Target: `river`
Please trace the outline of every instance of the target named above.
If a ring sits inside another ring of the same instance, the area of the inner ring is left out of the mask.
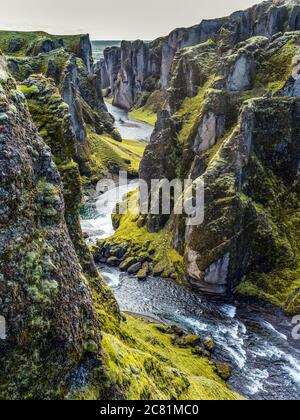
[[[208,297],[192,289],[177,285],[174,281],[157,278],[150,278],[146,281],[138,281],[135,277],[106,266],[99,266],[100,271],[109,286],[113,289],[121,310],[147,315],[171,324],[176,324],[203,337],[213,337],[217,346],[215,355],[216,359],[229,362],[233,369],[229,385],[247,398],[260,400],[269,399],[300,400],[300,343],[292,339],[291,334],[292,330],[291,319],[281,311],[266,303],[241,299],[235,302],[220,298]],[[82,213],[82,228],[89,236],[89,243],[94,242],[97,237],[105,238],[113,234],[111,215],[116,202],[112,202],[110,193],[106,193],[100,199],[103,207],[98,203],[97,210],[94,202],[87,205]],[[127,188],[121,191],[120,195],[136,188],[138,184],[137,180],[131,182]]]
[[[115,126],[120,133],[123,139],[134,140],[145,141],[149,142],[151,135],[153,131],[153,126],[141,121],[136,120],[129,115],[127,111],[110,104],[106,101],[107,110],[108,108],[109,113],[113,115],[115,119]]]

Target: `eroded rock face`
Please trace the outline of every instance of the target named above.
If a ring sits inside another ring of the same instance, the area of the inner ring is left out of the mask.
[[[269,300],[292,312],[299,310],[299,285],[297,271],[300,264],[297,248],[297,216],[299,209],[299,43],[299,32],[270,35],[273,31],[288,21],[293,9],[289,4],[287,16],[287,4],[266,2],[247,11],[234,14],[231,22],[239,22],[238,26],[233,25],[230,32],[218,42],[211,41],[178,51],[171,69],[171,80],[168,87],[166,108],[174,128],[171,136],[165,137],[167,121],[160,128],[158,123],[153,137],[154,143],[150,145],[141,164],[141,178],[148,180],[155,173],[164,176],[172,174],[183,179],[190,178],[196,182],[203,181],[205,186],[205,222],[197,226],[186,226],[185,215],[173,215],[162,224],[172,230],[174,247],[184,258],[187,281],[207,292],[220,293],[235,291],[237,286],[240,293]],[[166,144],[176,152],[177,160],[168,162]],[[153,226],[148,216],[147,227],[153,230]],[[160,228],[161,224],[156,224],[154,230]]]
[[[277,224],[278,236],[274,231],[274,222],[267,209],[266,203],[275,199],[278,195],[278,188],[287,198],[298,184],[298,159],[300,148],[298,119],[300,104],[295,98],[289,99],[257,99],[243,109],[239,124],[240,128],[227,139],[218,156],[203,174],[205,185],[205,220],[202,226],[191,228],[186,236],[186,260],[188,271],[193,283],[206,291],[219,292],[235,285],[244,277],[253,276],[256,270],[278,270],[281,265],[292,268],[296,263],[292,242],[284,240],[289,231]]]
[[[75,133],[76,139],[79,144],[84,142],[86,138],[86,131],[84,123],[82,112],[79,101],[78,78],[78,72],[76,60],[74,56],[69,62],[64,74],[63,87],[62,92],[62,96],[65,102],[69,105],[69,109],[71,117],[73,128]]]
[[[1,170],[0,187],[1,194],[0,209],[0,302],[1,314],[5,317],[7,326],[7,340],[0,340],[0,392],[2,398],[62,398],[73,387],[71,378],[79,367],[91,362],[98,365],[95,355],[100,349],[99,324],[93,308],[92,296],[69,235],[64,218],[64,204],[60,176],[53,162],[49,148],[45,145],[32,122],[24,97],[16,88],[15,83],[6,70],[4,59],[0,56],[0,166]]]
[[[223,116],[217,117],[214,113],[210,112],[204,116],[199,126],[198,130],[193,146],[193,152],[198,153],[204,152],[208,150],[213,147],[217,140],[224,134],[225,130],[225,117]]]
[[[219,57],[216,50],[216,43],[209,41],[190,48],[185,48],[175,55],[172,67],[170,82],[170,89],[168,89],[168,100],[170,107],[172,113],[176,112],[180,107],[185,99],[196,96],[200,87],[204,85],[209,79],[211,75],[211,69],[219,63]]]
[[[176,178],[176,168],[180,159],[180,149],[177,140],[175,127],[168,111],[163,111],[158,114],[158,121],[151,139],[150,144],[146,147],[140,168],[140,178],[146,181],[148,185],[149,191],[151,191],[152,181],[164,179],[171,181]],[[157,231],[162,228],[168,219],[168,215],[150,215],[146,218],[147,222],[147,225],[150,231]],[[157,195],[153,194],[152,200],[157,199]]]
[[[295,55],[293,62],[293,67],[292,74],[288,81],[286,83],[282,90],[281,89],[280,94],[283,96],[294,96],[299,97],[300,95],[300,53]]]
[[[86,66],[89,73],[91,72],[92,65],[93,61],[92,54],[92,48],[91,43],[89,37],[89,35],[84,35],[80,37],[79,53],[78,54],[80,58],[82,58],[83,61]]]
[[[110,50],[105,56],[106,60],[108,56],[107,66],[108,72],[110,75],[109,68],[113,68],[112,76],[110,78],[114,85],[111,85],[114,98],[113,104],[129,110],[135,102],[137,102],[143,90],[147,88],[147,84],[152,85],[152,79],[155,81],[159,74],[160,64],[157,50],[159,50],[160,46],[153,45],[153,50],[149,48],[149,46],[142,41],[128,42],[123,41],[121,45],[120,50],[120,64],[119,68],[114,65],[114,61],[110,61],[111,54]],[[115,47],[113,57],[116,57],[118,49]],[[154,83],[153,89],[155,86],[155,82]]]
[[[104,59],[100,61],[101,72],[102,88],[106,88],[110,86],[113,90],[113,88],[117,79],[121,63],[121,52],[120,48],[116,47],[112,47],[104,50]]]
[[[217,288],[220,293],[226,291],[229,264],[230,262],[230,254],[226,253],[223,257],[209,266],[205,273],[204,282],[207,286],[207,291],[209,291],[209,285],[214,293]],[[225,285],[225,287],[221,287]]]
[[[235,63],[227,80],[227,89],[231,91],[241,91],[249,89],[252,87],[253,79],[253,62],[250,58],[245,55],[241,55]]]
[[[176,29],[168,36],[146,44],[140,41],[132,42],[123,42],[120,48],[109,49],[105,55],[105,62],[101,64],[103,68],[103,87],[108,87],[107,83],[109,79],[115,105],[128,109],[138,102],[141,91],[152,92],[156,89],[166,89],[170,81],[171,70],[176,53],[182,49],[212,40],[217,41],[223,49],[229,49],[234,45],[255,36],[264,36],[270,39],[277,33],[297,30],[300,20],[299,7],[287,1],[270,0],[254,6],[244,11],[237,12],[224,19],[206,20],[190,28]],[[243,90],[250,86],[251,82],[248,63],[245,57],[241,57],[233,71],[230,83],[232,90]],[[152,79],[151,84],[147,83],[148,78]],[[193,78],[192,73],[188,77]]]

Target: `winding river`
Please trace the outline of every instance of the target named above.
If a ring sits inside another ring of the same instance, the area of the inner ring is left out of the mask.
[[[213,337],[217,346],[215,358],[229,362],[233,370],[229,385],[246,397],[259,400],[270,399],[300,400],[300,342],[294,341],[291,336],[292,328],[291,319],[279,310],[265,303],[247,300],[241,300],[234,302],[221,298],[208,297],[194,290],[177,285],[174,281],[157,278],[150,278],[146,281],[138,281],[135,277],[106,266],[98,266],[108,285],[114,290],[115,295],[122,310],[146,315],[171,324],[176,324],[203,337]],[[95,203],[91,203],[84,208],[82,214],[82,228],[88,234],[90,243],[95,241],[99,237],[103,238],[108,237],[113,233],[111,214],[116,202],[111,202],[111,194],[107,193],[101,196],[102,207],[98,205],[96,210]],[[121,191],[121,195],[137,187],[139,181],[133,181],[127,188]],[[139,133],[135,139],[141,140]]]

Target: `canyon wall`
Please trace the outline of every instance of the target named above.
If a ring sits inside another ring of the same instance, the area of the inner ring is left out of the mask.
[[[102,77],[102,88],[110,87],[112,92],[114,105],[129,109],[135,105],[140,106],[144,105],[152,92],[158,89],[166,89],[170,80],[170,72],[175,55],[180,49],[196,45],[205,42],[210,39],[222,43],[224,49],[229,49],[235,44],[255,36],[265,36],[269,38],[280,32],[300,30],[300,10],[297,2],[288,2],[276,0],[262,3],[244,11],[235,12],[229,17],[211,20],[205,20],[193,27],[176,29],[167,36],[148,43],[142,41],[128,42],[123,42],[120,48],[114,47],[105,51],[105,57],[100,63]]]
[[[118,143],[112,136],[118,137],[103,103],[98,70],[90,69],[87,60],[91,48],[77,36],[72,44],[73,52],[60,40],[36,40],[37,34],[0,34],[0,44],[10,48],[8,63],[0,52],[0,314],[5,320],[5,337],[1,333],[0,344],[0,399],[42,400],[73,399],[83,400],[160,399],[239,399],[239,395],[229,389],[224,381],[224,365],[208,361],[211,356],[209,351],[193,355],[190,348],[178,348],[170,339],[172,331],[121,314],[115,299],[99,274],[81,231],[79,212],[81,207],[83,179],[90,180],[88,165],[94,165],[95,154],[100,163],[96,179],[113,160],[111,149],[116,157],[116,171],[123,164],[122,157],[130,165],[131,152],[117,154]],[[149,348],[149,334],[154,336]],[[18,78],[18,85],[9,70]]]
[[[191,30],[177,30],[169,37],[156,41],[159,48],[167,42],[171,45],[179,45],[174,41],[181,32],[181,43],[192,39],[198,44],[179,49],[174,56],[168,77],[163,84],[161,67],[155,90],[167,83],[164,100],[150,144],[146,148],[140,167],[140,177],[150,185],[152,179],[166,178],[170,181],[176,178],[192,180],[195,189],[204,182],[204,222],[198,226],[186,225],[187,215],[151,214],[127,221],[130,227],[127,232],[132,240],[130,258],[141,277],[152,274],[184,281],[206,292],[215,293],[234,293],[262,298],[275,304],[289,312],[300,311],[300,284],[298,275],[300,266],[298,218],[300,205],[299,186],[299,62],[300,29],[299,24],[299,4],[295,1],[276,1],[264,3],[220,20],[205,22]],[[117,221],[119,227],[114,238],[98,245],[94,255],[103,257],[103,249],[109,257],[110,249],[114,256],[119,245],[124,245],[125,218]],[[114,98],[122,98],[122,106],[129,107],[123,101],[129,99],[130,83],[120,90],[120,77],[134,68],[127,59],[125,73],[122,65],[115,87]],[[144,257],[142,238],[148,238],[147,247],[153,252],[149,258]],[[120,259],[120,267],[126,271],[134,269]],[[139,43],[140,56],[145,56],[145,51]],[[126,51],[130,51],[134,44],[127,44]],[[162,240],[165,245],[163,251],[159,245]],[[220,29],[211,29],[214,25],[220,25]],[[138,89],[145,93],[140,84]]]
[[[62,185],[59,173],[52,159],[50,148],[45,145],[31,119],[24,96],[17,90],[15,82],[9,74],[2,55],[0,59],[1,106],[0,139],[1,196],[0,209],[0,273],[1,281],[0,292],[1,314],[5,317],[7,326],[7,337],[5,341],[0,340],[0,398],[36,398],[40,399],[59,398],[78,386],[77,379],[82,369],[90,363],[100,366],[97,354],[100,354],[101,345],[100,324],[93,306],[93,297],[88,282],[89,273],[85,272],[80,264],[69,235],[65,219],[65,210]]]
[[[101,80],[99,71],[93,66],[91,45],[88,35],[67,37],[61,36],[54,36],[44,33],[0,32],[0,46],[8,57],[8,67],[21,89],[32,106],[31,110],[43,138],[46,142],[50,142],[55,133],[51,127],[51,119],[54,113],[51,109],[52,102],[58,94],[69,109],[71,129],[74,134],[74,141],[72,153],[72,158],[79,166],[80,174],[87,179],[94,179],[98,181],[104,169],[93,160],[90,136],[91,131],[97,135],[105,135],[118,141],[122,140],[120,135],[114,127],[114,119],[108,112],[101,93]],[[57,89],[52,99],[44,100],[38,86],[31,77],[38,74],[44,75],[44,80],[39,82],[42,91],[48,93],[49,89],[53,89],[53,84]],[[61,134],[56,133],[56,150],[60,149]]]
[[[237,289],[241,293],[265,298],[293,312],[299,309],[299,284],[297,275],[299,264],[299,237],[297,233],[299,205],[299,158],[300,154],[299,117],[299,31],[271,37],[253,37],[227,51],[212,41],[180,51],[174,62],[168,92],[168,111],[158,114],[158,122],[141,164],[140,175],[149,185],[155,173],[170,180],[176,174],[183,178],[191,178],[196,184],[203,180],[205,187],[205,221],[199,226],[186,226],[184,217],[172,216],[173,245],[184,258],[187,278],[189,282],[207,292],[222,293]],[[149,231],[158,231],[166,224],[165,215],[147,217],[145,221]],[[166,121],[175,128],[170,135],[165,129]]]

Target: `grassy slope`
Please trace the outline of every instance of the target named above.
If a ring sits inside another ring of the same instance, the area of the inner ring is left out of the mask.
[[[130,112],[129,113],[130,116],[135,119],[146,123],[152,126],[153,126],[156,124],[157,118],[157,114],[149,109],[145,108],[147,107],[143,107],[141,108],[135,109]]]
[[[172,235],[168,226],[156,233],[149,232],[146,227],[139,227],[139,217],[136,213],[136,209],[138,197],[138,190],[129,195],[129,210],[126,215],[118,216],[119,220],[119,227],[111,238],[106,241],[107,243],[111,242],[113,244],[121,245],[125,243],[130,243],[134,244],[134,250],[131,251],[132,256],[139,257],[140,253],[144,253],[144,246],[146,243],[150,243],[147,253],[153,253],[152,258],[154,262],[159,264],[163,272],[171,272],[176,267],[179,272],[183,272],[183,258],[172,246]],[[179,276],[177,281],[180,281]]]
[[[152,323],[147,323],[131,316],[126,316],[127,321],[122,324],[120,337],[106,333],[103,338],[104,356],[110,378],[115,383],[125,392],[128,399],[178,399],[185,400],[189,399],[198,400],[224,400],[241,399],[239,395],[229,389],[225,383],[221,380],[215,372],[215,365],[208,360],[192,354],[191,349],[184,349],[174,346],[171,342],[171,336],[163,333]]]
[[[89,137],[90,159],[90,163],[92,171],[96,177],[105,176],[109,175],[111,173],[117,175],[120,170],[128,171],[129,175],[134,176],[138,176],[140,162],[143,155],[146,144],[143,142],[129,140],[125,140],[121,143],[113,139],[108,135],[99,135],[90,130],[89,129],[88,139]]]
[[[45,32],[39,31],[34,32],[16,31],[0,31],[0,49],[4,54],[8,54],[9,44],[12,40],[21,42],[21,49],[14,53],[9,53],[10,56],[21,57],[26,55],[26,52],[32,43],[42,39],[50,39],[54,41],[58,40],[63,39],[65,47],[73,52],[78,48],[80,37],[82,35],[52,35]]]

